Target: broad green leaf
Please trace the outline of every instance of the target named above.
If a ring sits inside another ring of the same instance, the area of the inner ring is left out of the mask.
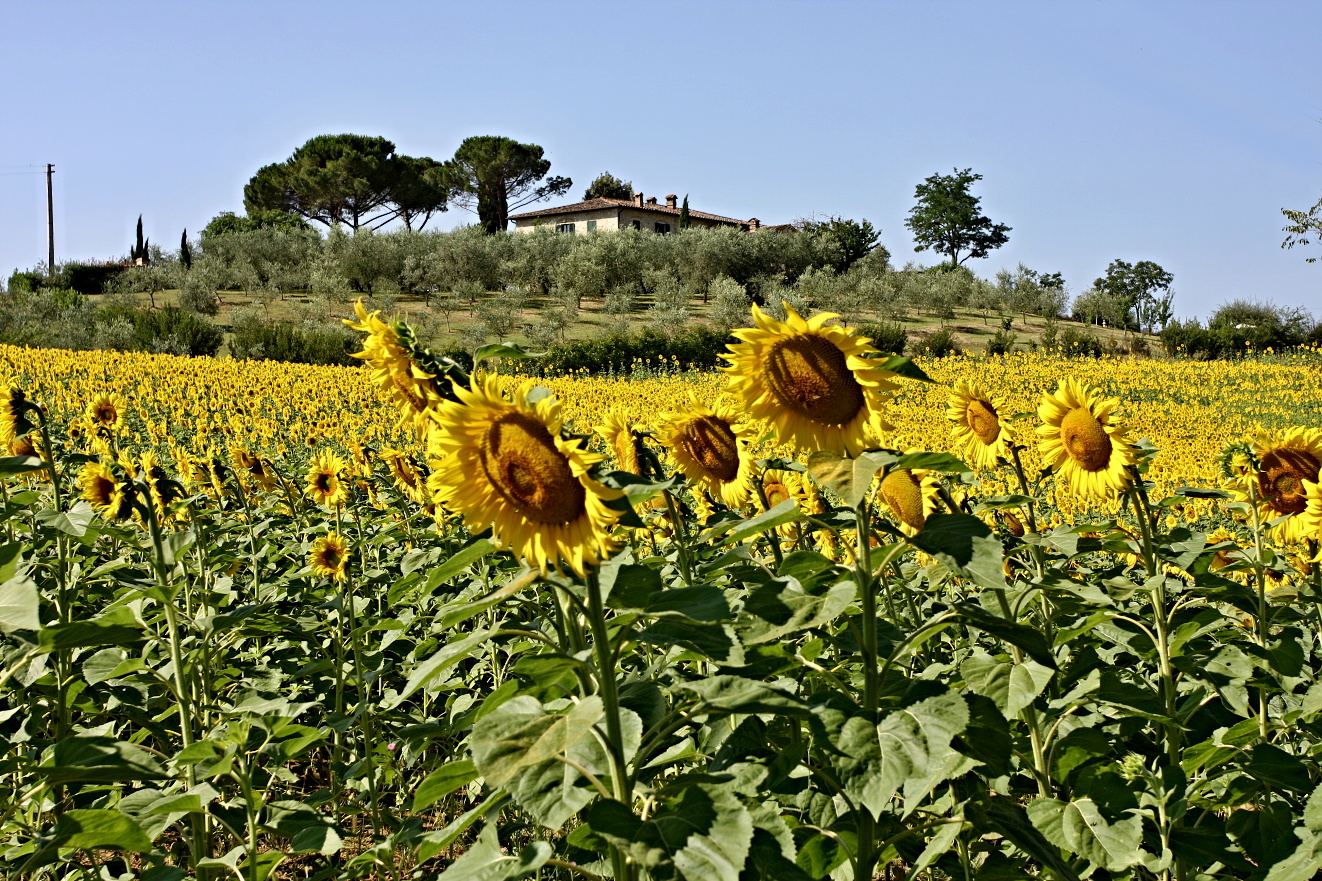
[[[877,365],[882,368],[905,378],[930,383],[934,382],[912,359],[893,354]]]
[[[924,470],[961,473],[972,471],[967,464],[952,454],[936,452],[917,452],[902,455],[894,464],[893,468],[908,470],[920,469]]]
[[[495,824],[488,824],[479,835],[477,840],[453,863],[437,877],[452,881],[514,881],[531,876],[539,870],[552,855],[553,851],[548,843],[539,841],[520,849],[517,854],[509,855],[505,854],[498,838]]]
[[[849,508],[856,507],[866,498],[878,470],[895,462],[897,457],[889,452],[874,452],[864,453],[856,458],[850,458],[831,451],[815,451],[808,457],[807,472],[814,481],[838,494]]]
[[[482,361],[493,358],[505,358],[517,360],[538,358],[543,357],[546,353],[539,353],[527,352],[518,344],[501,342],[483,345],[475,350],[473,354],[474,366]]]
[[[143,625],[128,606],[119,606],[96,618],[72,621],[66,624],[56,624],[42,628],[38,635],[39,651],[50,652],[73,648],[103,645],[126,645],[144,641],[147,636]]]
[[[37,585],[25,574],[12,576],[0,586],[0,632],[10,633],[19,630],[29,630],[34,631],[40,629],[39,608],[40,603]]]
[[[1006,587],[1003,569],[1003,547],[984,522],[975,516],[964,514],[949,514],[937,512],[928,517],[922,529],[915,535],[908,537],[910,543],[937,558],[951,569],[965,574],[984,587],[999,589]]]
[[[463,603],[441,615],[440,624],[443,629],[449,630],[500,603],[534,583],[539,575],[536,571],[525,571],[506,584],[475,600]]]
[[[729,675],[715,675],[690,683],[682,683],[680,687],[694,692],[709,707],[730,712],[749,713],[769,713],[806,715],[809,709],[808,705],[799,698],[784,690],[760,681]]]
[[[480,630],[462,639],[442,645],[429,657],[413,669],[403,689],[395,700],[393,706],[397,706],[443,671],[467,658],[472,649],[484,642],[489,636],[489,630]]]
[[[644,629],[634,633],[634,637],[642,642],[668,647],[677,645],[690,648],[721,664],[741,665],[743,661],[742,647],[736,638],[732,626],[723,622],[695,622],[681,619],[667,618],[655,620]]]
[[[1016,664],[1006,657],[994,658],[983,653],[978,653],[965,660],[960,666],[961,673],[972,690],[995,701],[999,710],[1008,718],[1013,718],[1042,692],[1053,675],[1053,670],[1026,658],[1022,664]]]
[[[129,816],[114,810],[100,809],[73,809],[58,815],[52,846],[90,850],[99,849],[110,849],[134,852],[149,852],[152,848],[151,841],[137,822]]]
[[[45,469],[46,465],[41,458],[32,456],[13,456],[9,457],[0,457],[0,479],[21,475]]]
[[[492,810],[498,810],[510,802],[508,796],[503,793],[487,799],[459,816],[442,829],[420,835],[417,856],[418,863],[424,862],[449,846],[475,822]]]
[[[53,510],[40,511],[35,517],[38,521],[56,530],[77,538],[81,538],[86,534],[94,516],[94,510],[86,501],[79,501],[72,506],[67,513]]]
[[[749,645],[777,641],[792,633],[821,626],[841,615],[853,600],[857,590],[856,583],[851,579],[840,581],[822,594],[809,593],[796,579],[779,578],[751,592],[745,603],[739,626],[743,641]]]
[[[428,584],[433,588],[448,582],[465,571],[475,562],[493,553],[498,549],[489,539],[478,539],[455,554],[443,563],[428,572]]]
[[[535,698],[525,695],[509,699],[474,724],[471,741],[474,763],[489,785],[503,787],[526,768],[550,761],[563,754],[580,739],[590,736],[591,727],[602,718],[604,711],[601,699],[593,695],[575,704],[565,713],[547,712]]]
[[[905,879],[916,879],[920,873],[950,851],[961,831],[965,828],[965,824],[961,822],[947,822],[937,827],[936,833],[928,841],[922,852],[909,868]]]
[[[1007,839],[1025,853],[1044,864],[1062,881],[1079,881],[1079,875],[1069,864],[1062,859],[1058,849],[1035,827],[1023,807],[1012,797],[987,794],[965,806],[964,816],[973,823],[975,831],[985,835],[989,833],[997,834]]]
[[[464,759],[447,763],[428,775],[416,789],[410,809],[412,813],[419,813],[425,810],[441,799],[476,779],[478,774],[475,764],[470,760]]]
[[[1053,670],[1056,669],[1055,659],[1044,637],[1037,630],[999,617],[972,603],[962,602],[955,605],[948,615],[952,620],[981,630],[1019,648],[1040,664]]]
[[[73,735],[58,741],[50,747],[36,772],[53,784],[124,782],[164,779],[168,776],[164,769],[150,753],[135,745],[99,735]]]
[[[746,519],[729,519],[708,529],[699,536],[699,541],[707,541],[729,531],[719,543],[722,546],[739,542],[745,539],[768,531],[782,524],[802,519],[802,513],[793,499],[787,499],[768,510],[754,517]]]
[[[1142,832],[1140,813],[1132,809],[1125,811],[1123,816],[1112,822],[1103,816],[1095,802],[1089,797],[1066,802],[1051,798],[1039,798],[1028,806],[1027,813],[1036,828],[1051,842],[1071,854],[1076,854],[1109,871],[1119,871],[1142,862],[1141,846]]]

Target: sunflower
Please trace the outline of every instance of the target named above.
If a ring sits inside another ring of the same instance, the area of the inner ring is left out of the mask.
[[[798,472],[778,469],[764,471],[761,478],[763,492],[766,497],[767,505],[771,508],[788,500],[793,500],[799,509],[803,510],[808,505],[808,496],[804,486],[804,479]],[[793,539],[797,538],[800,524],[796,522],[788,522],[776,527],[777,532],[787,538]]]
[[[14,437],[8,445],[11,456],[23,456],[34,457],[39,456],[38,441],[31,433]]]
[[[261,488],[270,489],[276,485],[276,477],[270,460],[249,450],[241,445],[233,445],[230,449],[232,459],[236,468],[252,477]]]
[[[366,361],[371,368],[371,380],[381,389],[400,412],[400,425],[412,425],[421,430],[424,426],[423,414],[441,401],[442,397],[437,388],[436,374],[421,368],[411,355],[403,329],[400,325],[382,320],[379,311],[367,312],[360,298],[355,304],[357,322],[346,319],[344,323],[350,328],[367,334],[361,352],[355,353],[353,357]]]
[[[1115,414],[1121,402],[1113,398],[1105,398],[1076,379],[1061,379],[1055,394],[1044,394],[1037,413],[1044,424],[1037,429],[1040,451],[1046,463],[1061,475],[1076,492],[1101,498],[1111,497],[1125,488],[1130,482],[1129,468],[1137,461],[1135,447],[1126,439],[1127,429]]]
[[[24,391],[13,383],[0,384],[0,392],[3,396],[3,400],[0,404],[0,440],[11,441],[15,438],[28,434],[36,429],[36,425],[28,418],[28,413],[35,407],[26,398]]]
[[[146,450],[141,456],[138,463],[143,481],[147,483],[155,507],[159,515],[165,516],[169,505],[183,497],[183,487],[179,482],[169,476],[155,452]]]
[[[730,365],[718,368],[727,374],[727,387],[739,394],[750,416],[771,423],[781,441],[802,449],[837,450],[854,456],[868,447],[867,428],[875,418],[880,429],[888,429],[878,415],[896,387],[892,374],[864,356],[870,351],[869,339],[855,336],[851,328],[826,324],[837,315],[823,312],[806,320],[787,304],[784,323],[762,312],[756,304],[752,310],[756,327],[733,331],[738,340],[723,357]]]
[[[323,449],[314,456],[306,475],[308,494],[317,504],[330,508],[338,508],[348,499],[348,485],[341,479],[349,464],[333,451]]]
[[[673,456],[681,473],[731,508],[741,506],[751,494],[755,465],[746,448],[745,430],[732,410],[720,403],[712,408],[692,399],[685,411],[662,414],[657,435],[659,441]]]
[[[463,516],[470,529],[476,532],[491,527],[495,538],[530,566],[542,570],[564,563],[580,575],[612,550],[611,530],[619,515],[605,503],[621,495],[592,478],[588,471],[605,458],[561,437],[562,419],[560,403],[550,394],[532,403],[527,400],[533,384],[526,381],[511,402],[500,395],[498,377],[472,378],[470,389],[455,385],[456,401],[444,401],[428,414],[434,425],[429,443],[442,460],[431,483],[441,503]]]
[[[133,493],[131,484],[117,477],[109,467],[100,462],[87,462],[79,472],[79,482],[82,489],[81,498],[87,501],[108,520],[120,520],[129,516],[133,509]]]
[[[614,456],[616,469],[622,471],[641,476],[643,471],[642,460],[643,451],[642,430],[620,409],[613,409],[606,416],[604,423],[595,429],[605,441]]]
[[[947,415],[954,424],[952,431],[958,451],[968,458],[975,468],[990,469],[995,468],[998,458],[1010,458],[1010,437],[1007,429],[1000,419],[1001,403],[987,394],[980,386],[963,380],[957,382],[949,396]]]
[[[429,501],[428,478],[418,467],[410,456],[402,450],[391,448],[384,448],[379,457],[387,464],[396,485],[405,496],[417,504],[424,504]]]
[[[1250,443],[1257,465],[1256,470],[1242,478],[1235,487],[1237,495],[1242,501],[1254,496],[1263,518],[1272,519],[1289,516],[1276,530],[1281,542],[1290,543],[1317,536],[1317,531],[1308,529],[1306,513],[1308,505],[1305,485],[1318,482],[1322,459],[1322,430],[1297,428],[1274,432],[1259,428],[1252,435]]]
[[[309,564],[314,574],[327,577],[336,582],[343,582],[346,576],[348,563],[351,556],[346,539],[338,533],[333,532],[315,539],[309,554]]]
[[[878,496],[901,531],[909,535],[915,534],[923,528],[928,518],[938,507],[939,481],[929,471],[920,469],[896,469],[887,473],[882,479],[878,488]]]
[[[117,394],[103,394],[97,396],[88,406],[85,412],[85,416],[88,421],[101,428],[112,430],[118,427],[123,420],[126,406],[125,398]]]
[[[1300,526],[1306,539],[1311,539],[1318,544],[1318,550],[1316,556],[1309,562],[1322,563],[1322,485],[1313,481],[1304,481],[1305,509],[1296,519],[1300,520]]]

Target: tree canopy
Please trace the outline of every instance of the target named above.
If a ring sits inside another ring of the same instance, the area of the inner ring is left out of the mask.
[[[544,158],[544,148],[531,144],[523,144],[502,136],[472,136],[463,141],[451,162],[456,201],[469,207],[475,207],[481,227],[490,235],[507,229],[510,212],[531,203],[566,193],[573,184],[570,178],[552,176],[548,178],[551,162]]]
[[[613,175],[607,171],[603,171],[592,182],[584,193],[583,199],[588,200],[600,198],[623,200],[631,199],[633,192],[633,186],[631,181],[625,181]]]
[[[1094,281],[1094,289],[1110,297],[1117,304],[1119,313],[1133,320],[1137,327],[1151,331],[1158,324],[1164,327],[1173,315],[1171,286],[1174,276],[1153,261],[1143,261],[1133,264],[1116,259],[1108,266],[1105,276]]]
[[[904,224],[914,235],[917,251],[930,249],[946,256],[954,266],[970,258],[985,258],[991,250],[998,248],[1008,241],[1009,226],[994,223],[980,212],[980,200],[969,192],[972,183],[982,179],[982,175],[965,170],[955,170],[952,175],[931,175],[916,187],[915,195],[917,202]]]
[[[1282,213],[1291,222],[1282,229],[1289,235],[1282,243],[1282,248],[1290,249],[1297,245],[1307,246],[1315,240],[1322,241],[1322,198],[1306,212],[1292,209],[1282,209]],[[1318,256],[1306,256],[1305,262],[1314,263],[1320,261]]]
[[[445,210],[449,192],[449,173],[435,160],[397,155],[392,141],[374,136],[346,134],[313,136],[285,161],[260,168],[244,189],[244,202],[250,216],[265,209],[279,211],[327,225],[343,224],[355,230],[361,227],[378,228],[400,217],[410,228],[419,218],[423,224],[434,212]]]
[[[241,216],[229,211],[222,212],[210,220],[200,233],[203,240],[235,232],[247,232],[260,229],[275,228],[306,230],[312,229],[308,223],[298,216],[277,210],[259,210],[248,212],[247,216]]]

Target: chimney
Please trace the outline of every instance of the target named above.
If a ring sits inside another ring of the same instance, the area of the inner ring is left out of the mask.
[[[633,196],[635,203],[638,207],[642,207],[644,203],[644,196],[642,192],[635,192]]]
[[[761,228],[761,224],[759,218],[751,218],[748,222],[748,224],[750,231],[755,231]]]
[[[645,204],[654,206],[657,205],[657,198],[653,196],[654,197],[648,197]]]
[[[677,194],[668,194],[666,197],[666,207],[673,209],[678,208],[677,199]]]

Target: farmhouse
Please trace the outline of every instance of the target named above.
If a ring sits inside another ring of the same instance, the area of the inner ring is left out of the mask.
[[[529,232],[541,226],[553,225],[558,232],[584,234],[596,231],[610,231],[631,228],[663,234],[678,230],[681,211],[675,194],[666,195],[664,204],[659,204],[656,197],[646,197],[639,191],[629,200],[598,198],[558,207],[510,215],[517,232]],[[757,218],[742,220],[689,209],[688,215],[690,227],[734,227],[749,231],[764,229],[783,230],[780,226],[764,227]]]

